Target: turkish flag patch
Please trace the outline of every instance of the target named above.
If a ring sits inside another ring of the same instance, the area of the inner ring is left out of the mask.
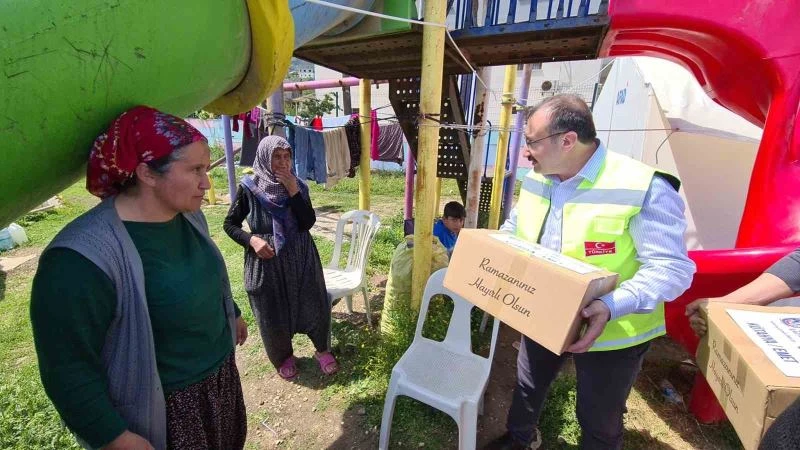
[[[615,242],[601,242],[585,241],[585,256],[589,257],[590,256],[616,254],[616,247]]]

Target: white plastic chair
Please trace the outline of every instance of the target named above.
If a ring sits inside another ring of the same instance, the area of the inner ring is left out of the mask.
[[[336,304],[338,299],[345,298],[348,313],[352,313],[352,295],[360,290],[364,297],[365,307],[368,324],[371,328],[371,313],[367,291],[366,268],[370,250],[380,225],[380,219],[373,213],[363,210],[354,210],[343,214],[337,224],[335,244],[330,264],[323,270],[328,294],[333,304]],[[345,232],[345,228],[348,223],[352,225],[349,235],[350,243],[346,265],[342,268],[340,262]]]
[[[467,450],[476,448],[477,417],[483,410],[483,398],[488,382],[500,321],[494,320],[489,356],[485,358],[472,352],[470,322],[473,305],[444,287],[442,283],[447,269],[441,269],[431,275],[426,285],[414,339],[410,347],[403,355],[393,369],[385,401],[380,434],[379,449],[388,450],[390,432],[396,397],[400,395],[405,395],[434,407],[450,415],[459,425],[459,450]],[[423,337],[422,332],[431,297],[440,293],[451,298],[454,304],[453,311],[444,341],[439,342]]]

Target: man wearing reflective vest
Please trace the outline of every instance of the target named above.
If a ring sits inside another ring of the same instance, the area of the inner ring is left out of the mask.
[[[534,168],[524,180],[518,202],[501,229],[565,254],[619,274],[618,286],[614,291],[591,302],[581,313],[587,324],[584,334],[561,356],[557,356],[526,337],[522,337],[517,364],[517,383],[507,421],[507,433],[490,444],[488,448],[517,449],[536,449],[542,443],[537,424],[549,386],[558,373],[568,354],[573,356],[577,373],[577,416],[582,429],[581,449],[618,449],[622,447],[623,421],[626,401],[652,339],[665,334],[664,303],[681,295],[690,285],[695,269],[694,263],[688,258],[684,238],[686,226],[683,201],[678,193],[679,182],[676,178],[628,157],[608,151],[598,139],[590,110],[578,96],[557,95],[526,111],[526,156]]]

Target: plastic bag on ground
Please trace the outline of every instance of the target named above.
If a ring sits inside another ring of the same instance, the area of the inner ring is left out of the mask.
[[[413,266],[413,235],[409,235],[395,248],[390,264],[390,269],[387,282],[380,328],[381,332],[384,336],[395,336],[403,329],[409,330],[413,333],[417,317],[417,311],[411,309],[411,290]],[[447,251],[435,235],[432,239],[433,243],[431,273],[435,271],[448,266],[449,260]]]

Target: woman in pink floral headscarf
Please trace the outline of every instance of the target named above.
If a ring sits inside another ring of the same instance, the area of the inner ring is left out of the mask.
[[[121,114],[95,142],[88,161],[87,189],[104,201],[65,227],[43,253],[33,284],[30,314],[43,386],[67,426],[85,448],[125,449],[210,448],[241,449],[244,445],[247,423],[240,381],[234,358],[234,345],[244,343],[248,330],[232,297],[224,260],[208,233],[208,228],[200,208],[205,190],[209,188],[208,171],[210,153],[205,137],[182,119],[141,105]]]

